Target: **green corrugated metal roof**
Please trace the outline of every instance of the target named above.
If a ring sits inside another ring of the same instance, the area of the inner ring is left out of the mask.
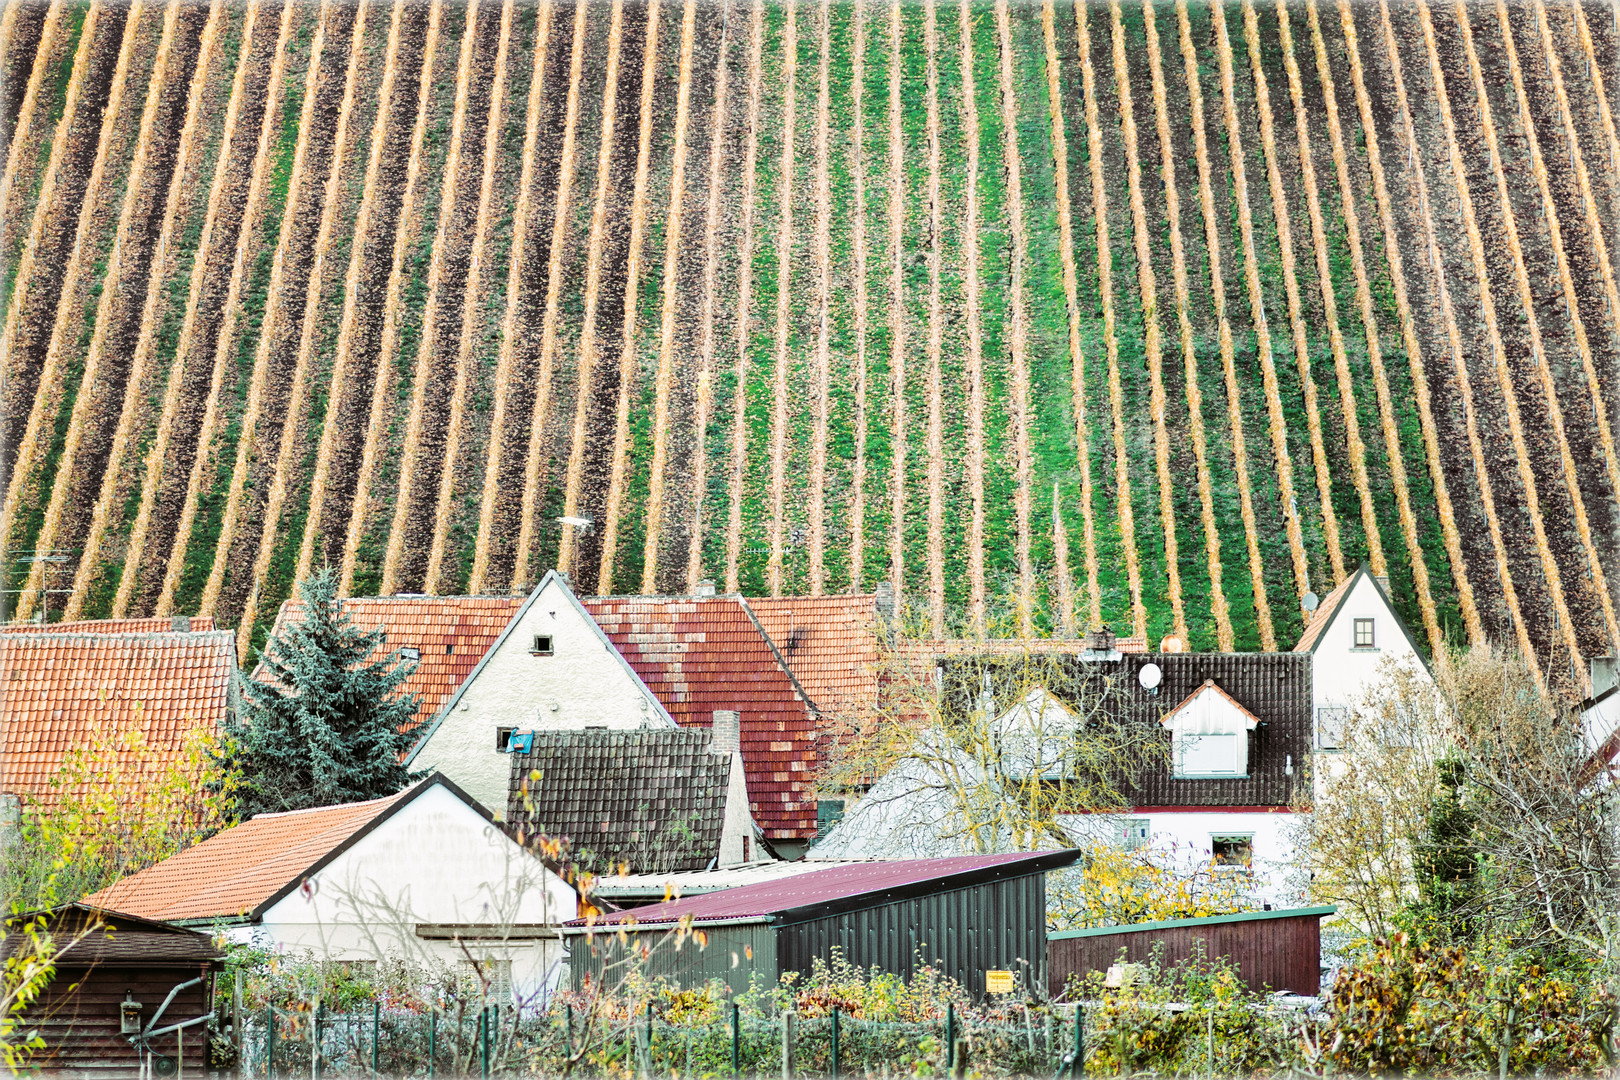
[[[1247,912],[1209,917],[1157,921],[1052,932],[1048,934],[1048,940],[1077,938],[1162,930],[1167,929],[1306,916],[1330,916],[1338,910],[1333,904],[1295,909]]]

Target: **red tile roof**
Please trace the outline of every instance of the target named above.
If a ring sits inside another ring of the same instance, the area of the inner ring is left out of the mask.
[[[1316,646],[1338,607],[1348,595],[1359,574],[1351,574],[1323,599],[1315,612],[1310,614],[1310,620],[1301,638],[1294,648],[1294,652],[1312,652]]]
[[[377,655],[403,648],[417,648],[421,654],[414,674],[405,682],[404,691],[421,695],[415,723],[419,724],[431,720],[493,645],[525,600],[522,596],[477,597],[397,596],[393,597],[344,599],[342,607],[356,626],[365,629],[383,628],[387,645]],[[282,631],[291,619],[302,618],[301,604],[289,600],[282,605],[272,636]]]
[[[17,623],[0,626],[0,634],[35,633],[84,633],[103,634],[193,632],[203,632],[215,630],[213,616],[178,616],[47,623]],[[176,620],[186,618],[189,626],[176,631]]]
[[[808,597],[751,598],[747,601],[808,697],[825,713],[858,714],[876,703],[882,660],[875,593]]]
[[[359,803],[257,816],[176,855],[85,898],[84,903],[147,918],[165,920],[224,918],[253,915],[290,885],[301,881],[317,863],[387,811],[396,802],[416,788],[386,798]]]
[[[194,729],[217,730],[227,717],[235,665],[234,636],[226,630],[201,633],[134,634],[14,633],[0,636],[0,788],[46,806],[56,797],[49,782],[60,772],[68,750],[92,744],[92,735],[115,736],[137,727],[160,765],[177,758]]]
[[[1074,849],[1064,851],[1022,852],[927,859],[890,860],[845,864],[780,879],[694,895],[595,918],[594,925],[665,923],[688,917],[697,922],[733,918],[757,918],[826,903],[868,896],[881,903],[895,893],[930,885],[941,891],[1068,866],[1082,854]],[[576,919],[564,925],[576,927],[587,925],[586,919]]]
[[[671,716],[682,726],[711,726],[714,710],[735,710],[741,714],[741,745],[754,817],[769,839],[809,839],[816,833],[814,774],[818,761],[814,715],[744,603],[736,596],[706,597],[585,597],[581,602]]]

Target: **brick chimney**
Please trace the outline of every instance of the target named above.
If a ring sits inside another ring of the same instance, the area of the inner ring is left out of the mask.
[[[716,595],[716,590],[715,583],[711,580],[705,580],[698,583],[694,594],[699,597],[712,597]]]
[[[189,616],[180,615],[176,615],[171,617],[171,628],[173,632],[182,633],[189,633],[191,629],[191,620]]]
[[[710,750],[711,754],[728,756],[740,750],[740,713],[732,710],[714,710]]]

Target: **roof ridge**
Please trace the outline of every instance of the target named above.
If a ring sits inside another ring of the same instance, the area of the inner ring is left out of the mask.
[[[0,634],[0,638],[14,638],[20,640],[36,641],[43,639],[96,639],[150,640],[154,639],[175,640],[194,640],[200,638],[221,638],[225,640],[234,640],[234,632],[228,629],[217,628],[212,630],[120,631],[97,632],[81,631],[62,631],[15,632]]]
[[[386,803],[399,798],[404,793],[412,790],[417,785],[411,785],[394,794],[374,799],[281,811],[254,814],[241,824],[253,821],[287,817],[295,815],[352,809],[370,805]]]

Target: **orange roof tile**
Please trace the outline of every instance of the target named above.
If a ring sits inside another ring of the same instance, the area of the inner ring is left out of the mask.
[[[19,633],[0,636],[0,789],[46,805],[56,797],[49,783],[60,771],[68,750],[90,744],[92,733],[114,735],[138,726],[160,762],[174,759],[194,729],[217,730],[228,716],[235,665],[234,636],[226,630],[200,633],[135,634]]]
[[[1314,650],[1322,634],[1331,621],[1335,611],[1348,595],[1359,574],[1352,573],[1323,599],[1315,612],[1310,614],[1310,620],[1302,636],[1293,651],[1298,652],[1310,652]]]
[[[878,696],[881,659],[876,594],[859,594],[806,597],[750,598],[747,602],[808,697],[824,712],[855,713],[871,706]]]
[[[421,698],[413,727],[432,719],[488,651],[524,602],[524,596],[396,596],[392,597],[344,599],[343,608],[355,625],[366,630],[382,627],[386,635],[385,646],[375,654],[381,656],[396,649],[415,648],[421,652],[415,671],[404,685],[404,692],[418,693]],[[272,636],[303,614],[300,603],[290,600],[282,605]]]
[[[85,898],[84,903],[147,918],[169,920],[252,917],[315,869],[318,863],[416,788],[391,796],[366,802],[257,816]]]
[[[213,616],[177,616],[46,623],[17,623],[0,626],[0,634],[35,633],[86,633],[100,634],[208,632],[216,629]],[[187,619],[188,626],[177,630],[176,625],[178,619]]]
[[[715,710],[737,710],[741,715],[741,746],[754,817],[770,839],[812,838],[817,828],[813,778],[818,764],[815,719],[801,691],[739,596],[582,598],[582,604],[678,724],[707,728]]]

